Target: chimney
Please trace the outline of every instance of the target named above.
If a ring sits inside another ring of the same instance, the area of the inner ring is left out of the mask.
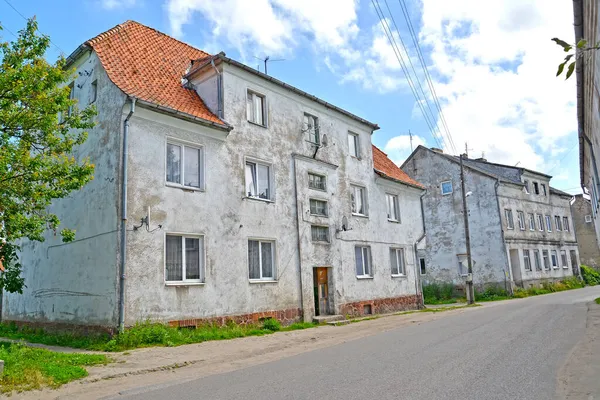
[[[443,150],[439,148],[433,147],[431,147],[431,150],[437,153],[444,154]]]
[[[475,159],[475,161],[487,162],[487,159],[483,157],[482,157]]]

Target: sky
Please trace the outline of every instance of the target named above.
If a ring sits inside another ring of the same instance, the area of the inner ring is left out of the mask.
[[[411,151],[410,131],[413,146],[442,147],[447,153],[458,154],[467,150],[471,158],[484,156],[488,161],[525,167],[552,175],[551,186],[572,193],[580,193],[576,109],[575,76],[567,81],[554,75],[565,53],[549,39],[555,37],[574,42],[572,2],[539,0],[166,0],[0,0],[0,23],[5,29],[0,34],[3,40],[10,40],[25,24],[24,17],[36,16],[41,32],[50,36],[53,43],[46,56],[53,61],[62,53],[68,55],[86,40],[128,19],[136,20],[211,53],[223,51],[230,57],[263,71],[262,57],[284,60],[269,62],[268,74],[377,124],[382,128],[373,134],[373,142],[400,166]],[[398,53],[390,44],[388,31],[398,47]],[[397,55],[406,63],[404,70]]]

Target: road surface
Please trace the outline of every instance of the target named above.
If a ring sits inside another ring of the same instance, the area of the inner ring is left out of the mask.
[[[587,302],[600,295],[600,288],[596,287],[519,300],[501,302],[420,324],[415,324],[334,346],[231,372],[171,385],[162,384],[123,392],[116,398],[132,400],[197,399],[241,399],[245,400],[320,399],[339,400],[358,399],[462,399],[555,399],[561,388],[558,379],[565,363],[575,346],[585,337],[586,327]]]

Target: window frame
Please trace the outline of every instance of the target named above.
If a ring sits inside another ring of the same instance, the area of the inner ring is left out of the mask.
[[[563,216],[562,219],[563,223],[562,227],[564,232],[570,232],[569,219],[567,216]]]
[[[164,237],[163,275],[163,281],[165,286],[201,285],[206,284],[206,244],[205,235],[201,234],[186,233],[180,232],[165,232]],[[180,237],[182,242],[182,280],[167,280],[167,236]],[[186,274],[186,250],[185,239],[198,239],[201,244],[202,252],[199,251],[199,269],[200,279],[187,279]]]
[[[523,211],[517,210],[517,220],[519,225],[519,229],[523,231],[526,230],[525,218],[524,213]]]
[[[542,254],[543,264],[544,271],[550,271],[552,267],[551,266],[550,258],[550,254],[548,250],[542,250]]]
[[[395,222],[400,223],[401,221],[400,211],[399,206],[399,196],[395,194],[389,193],[385,193],[386,197],[386,202],[387,220],[390,222]],[[393,204],[394,218],[390,218],[390,197]]]
[[[330,230],[328,225],[311,224],[311,241],[314,243],[329,244],[330,242]],[[321,229],[325,229],[325,234],[326,238],[323,240],[318,238],[318,236],[316,240],[313,232],[313,228]]]
[[[354,248],[355,267],[355,271],[357,279],[373,279],[372,259],[371,246],[367,245],[355,245]],[[361,275],[357,274],[357,269],[358,265],[356,257],[356,249],[360,248],[362,265],[362,270],[363,274]],[[368,260],[368,269],[369,274],[366,274],[365,259]],[[366,259],[365,257],[365,250],[368,252]]]
[[[532,267],[530,251],[529,249],[523,249],[523,255],[524,267],[525,271],[530,272],[532,272]]]
[[[309,212],[311,216],[323,217],[328,218],[329,216],[329,205],[327,200],[316,198],[309,198]],[[324,213],[321,213],[313,212],[313,206],[312,201],[320,203],[324,203]]]
[[[568,262],[566,250],[560,250],[560,257],[561,265],[563,269],[568,269]]]
[[[246,112],[247,122],[260,127],[266,128],[268,127],[267,120],[267,99],[266,95],[253,89],[247,88],[246,91]],[[262,100],[261,104],[262,110],[261,109],[262,115],[262,124],[251,119],[248,113],[248,96],[252,94],[252,118],[255,118],[255,112],[256,114],[255,105],[255,97],[261,98]]]
[[[389,248],[391,275],[393,277],[406,277],[406,260],[405,249],[400,247],[391,247]],[[394,257],[395,257],[397,269],[398,273],[394,273],[393,266],[393,262],[394,258],[392,258],[392,252]]]
[[[249,237],[247,240],[247,259],[248,275],[248,279],[251,283],[254,282],[258,283],[261,282],[278,282],[277,276],[276,245],[277,244],[275,239]],[[260,278],[250,278],[250,257],[249,250],[251,241],[259,242],[259,268]],[[262,265],[263,261],[262,256],[262,243],[271,243],[272,273],[273,277],[267,277],[263,276],[263,269]]]
[[[351,212],[353,216],[368,217],[369,215],[368,199],[366,187],[360,185],[350,184],[351,190],[350,198],[351,202]],[[364,213],[361,213],[354,211],[355,205],[355,201],[354,199],[356,195],[356,189],[361,189],[363,194],[361,198],[362,198],[363,205],[364,209]]]
[[[274,181],[275,183],[273,163],[255,158],[251,157],[245,157],[243,166],[244,176],[244,198],[248,199],[261,201],[268,202],[275,202],[275,194]],[[267,167],[269,176],[268,181],[268,185],[269,195],[266,199],[259,196],[253,196],[249,195],[247,190],[248,186],[246,170],[248,164],[254,164],[256,173],[255,191],[258,192],[258,171],[257,167],[259,166]]]
[[[505,209],[505,214],[506,228],[509,230],[514,230],[514,221],[512,211],[512,209]]]
[[[349,155],[357,159],[361,159],[359,134],[355,133],[351,131],[348,131],[348,145]],[[353,141],[353,146],[351,147],[350,144],[350,140],[351,136]],[[353,153],[351,150],[352,147],[354,148],[354,153],[356,154],[351,154]]]
[[[75,81],[73,81],[68,85],[69,89],[70,87],[69,100],[71,100],[75,99]],[[68,108],[67,112],[67,116],[70,117],[72,116],[73,112],[74,105],[70,105]]]
[[[592,221],[592,216],[590,215],[585,215],[584,222],[587,223],[591,223]]]
[[[557,269],[559,268],[558,259],[558,254],[556,250],[551,250],[550,255],[551,255],[552,267],[553,269]]]
[[[524,186],[525,192],[526,194],[530,194],[529,187],[529,182],[528,180],[524,180]]]
[[[541,188],[541,191],[543,196],[547,196],[546,185],[542,183],[540,184]]]
[[[91,96],[89,104],[91,105],[92,104],[96,102],[97,98],[97,78],[90,83],[91,92]]]
[[[546,231],[548,232],[552,232],[552,223],[551,216],[549,215],[545,215]]]
[[[544,217],[542,214],[538,214],[538,221],[539,225],[538,230],[542,232],[545,230]]]
[[[557,232],[563,231],[562,230],[562,226],[561,217],[557,215],[555,215],[554,218],[555,228]]]
[[[205,158],[205,150],[204,145],[185,141],[170,137],[167,137],[165,143],[165,171],[164,175],[165,179],[165,185],[168,186],[180,188],[187,190],[200,191],[206,191],[206,181],[205,177],[206,171]],[[182,183],[172,182],[168,180],[168,157],[169,145],[178,146],[180,147],[180,181],[185,183],[185,147],[199,151],[199,187],[189,186]]]
[[[445,180],[447,181],[442,181],[440,184],[440,188],[442,196],[451,195],[453,192],[453,185],[452,180]],[[444,184],[446,184],[449,183],[450,185],[450,191],[445,192],[444,189]]]
[[[420,275],[426,275],[427,273],[426,263],[426,259],[423,257],[419,257],[419,263],[420,271]]]
[[[327,191],[327,175],[325,175],[313,172],[308,172],[308,185],[309,189],[317,190],[325,192]],[[323,179],[323,186],[322,188],[314,186],[311,186],[311,175],[317,177],[319,177]]]
[[[537,249],[535,249],[533,250],[535,265],[536,271],[542,271],[543,269],[540,253],[541,252]]]
[[[531,231],[535,231],[536,229],[535,218],[535,214],[533,213],[528,213],[529,225],[529,230]]]
[[[541,194],[540,193],[539,183],[537,182],[532,182],[534,187],[534,193],[537,195]]]
[[[304,132],[308,133],[308,137],[307,141],[312,144],[319,146],[321,145],[321,141],[319,125],[319,118],[316,116],[306,112],[304,112],[303,117],[303,127]],[[305,121],[307,118],[309,121],[312,119],[314,124],[312,129],[310,129],[309,124],[306,124],[306,127],[304,127]],[[312,136],[314,136],[315,140],[312,140]]]

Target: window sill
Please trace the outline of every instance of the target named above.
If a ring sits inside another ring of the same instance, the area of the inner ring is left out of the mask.
[[[329,245],[332,244],[328,241],[310,241],[314,244],[319,245]]]
[[[362,159],[362,158],[357,156],[351,155],[350,156],[350,157],[359,161],[363,160]]]
[[[194,187],[181,185],[173,183],[167,182],[165,185],[168,187],[177,188],[185,191],[196,192],[203,192],[204,190],[205,189]]]
[[[388,217],[388,222],[399,224],[402,222],[400,220],[390,219]]]
[[[205,282],[185,282],[181,281],[183,282],[165,282],[165,286],[172,287],[191,286],[201,286],[205,285]]]
[[[407,276],[403,274],[393,274],[391,275],[392,279],[401,278],[399,279],[405,278],[403,279],[407,278]]]
[[[267,127],[267,125],[260,124],[249,120],[247,122],[255,126],[261,127],[266,129]]]
[[[356,276],[357,279],[362,280],[372,280],[373,278],[373,276],[368,276],[365,275],[361,276]]]
[[[352,217],[353,216],[364,218],[369,218],[369,216],[364,214],[354,213],[352,213]]]
[[[568,269],[568,266],[564,266],[561,268],[565,269]]]
[[[309,189],[314,190],[320,191],[323,192],[327,192],[326,188],[322,188],[312,187],[309,186]]]
[[[328,218],[329,217],[328,215],[318,214],[314,214],[310,213],[312,214],[308,214],[312,217],[324,218]]]
[[[266,280],[268,279],[262,280],[254,279],[250,279],[249,282],[251,284],[261,284],[278,283],[278,280]]]
[[[258,197],[244,196],[243,199],[258,201],[264,202],[267,203],[274,203],[274,200],[269,199],[265,199]]]

